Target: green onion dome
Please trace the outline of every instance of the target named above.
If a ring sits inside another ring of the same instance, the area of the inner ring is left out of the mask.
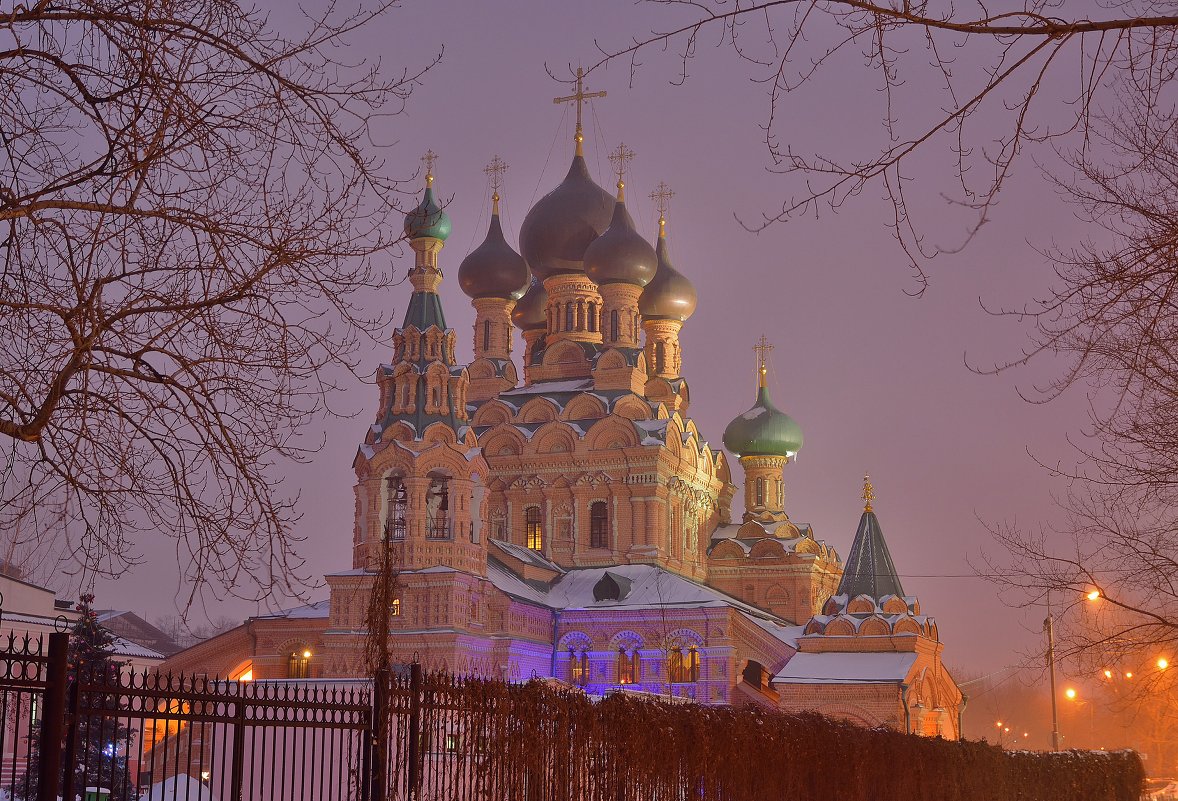
[[[458,281],[463,292],[471,298],[498,298],[519,300],[530,287],[530,274],[526,262],[505,240],[497,209],[498,195],[495,195],[495,208],[485,240],[463,260],[458,270]]]
[[[657,260],[657,270],[652,280],[646,286],[639,300],[639,311],[644,319],[666,319],[684,321],[694,313],[697,305],[697,293],[692,283],[674,268],[671,262],[665,232],[664,221],[660,218],[660,232],[655,249]]]
[[[800,451],[803,441],[801,428],[791,417],[775,407],[769,397],[767,387],[761,386],[758,391],[757,400],[753,407],[729,423],[724,432],[723,441],[726,448],[738,456],[778,456],[793,457]]]
[[[619,181],[619,192],[609,227],[587,247],[584,253],[584,267],[586,275],[598,285],[621,283],[645,287],[655,275],[657,264],[657,257],[654,249],[636,230],[624,203],[623,184]]]
[[[532,273],[542,280],[560,274],[584,272],[583,261],[586,248],[609,227],[614,201],[612,195],[592,180],[583,156],[577,153],[561,184],[543,197],[528,211],[520,230],[520,249]]]
[[[419,205],[408,213],[405,218],[404,229],[406,236],[410,239],[433,238],[443,241],[451,234],[451,220],[436,201],[432,187],[433,175],[427,175],[427,184],[423,198]]]
[[[511,317],[514,325],[524,331],[547,328],[547,313],[548,295],[541,282],[533,277],[529,288],[513,309]]]

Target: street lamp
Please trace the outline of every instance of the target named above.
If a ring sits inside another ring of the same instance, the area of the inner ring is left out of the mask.
[[[1169,664],[1167,658],[1162,657],[1157,660],[1157,666],[1159,670],[1163,670],[1167,669]]]
[[[1095,601],[1101,597],[1101,593],[1098,589],[1094,589],[1087,594],[1087,599],[1090,601]]]
[[[1070,700],[1075,700],[1077,693],[1075,689],[1070,687],[1065,690],[1065,696]]]

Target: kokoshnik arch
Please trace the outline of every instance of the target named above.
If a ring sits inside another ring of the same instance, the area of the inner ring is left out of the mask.
[[[354,460],[356,501],[351,569],[326,575],[331,596],[323,602],[258,617],[169,659],[167,668],[257,679],[364,676],[365,618],[384,548],[390,549],[397,576],[389,646],[394,662],[420,658],[426,668],[518,680],[550,676],[594,693],[636,689],[715,705],[748,702],[791,710],[809,710],[926,735],[959,736],[962,694],[942,663],[938,626],[902,588],[864,481],[864,510],[846,562],[806,524],[792,522],[786,511],[784,471],[803,445],[801,428],[768,397],[764,337],[757,346],[760,379],[755,404],[729,424],[722,439],[744,468],[744,519],[732,521],[729,508],[736,492],[727,455],[709,445],[689,415],[690,398],[678,333],[697,307],[696,290],[669,258],[665,185],[652,193],[661,213],[653,246],[636,229],[625,204],[625,146],[611,156],[618,173],[616,197],[594,182],[585,163],[579,114],[574,155],[565,179],[531,208],[520,229],[520,254],[506,242],[498,211],[500,160],[492,161],[493,211],[485,240],[460,263],[457,283],[475,307],[474,361],[464,366],[455,359],[456,334],[444,321],[441,253],[452,223],[434,196],[433,154],[428,154],[425,194],[403,225],[415,259],[408,276],[414,289],[402,325],[394,331],[392,361],[377,370],[378,410]],[[522,382],[513,356],[514,328],[523,333]],[[578,81],[576,102],[588,96]]]

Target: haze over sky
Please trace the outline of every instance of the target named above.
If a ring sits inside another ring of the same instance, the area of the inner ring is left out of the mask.
[[[1015,374],[979,376],[966,369],[965,357],[981,365],[1016,357],[1026,335],[1015,321],[990,317],[978,304],[1018,305],[1044,290],[1051,271],[1033,247],[1075,239],[1085,230],[1029,161],[1022,164],[982,232],[961,255],[936,260],[927,293],[917,300],[903,254],[885,227],[892,209],[875,186],[833,213],[748,234],[733,216],[752,220],[781,202],[793,186],[765,169],[770,164],[759,127],[767,109],[764,91],[729,48],[710,49],[705,38],[685,86],[670,84],[680,66],[674,52],[648,53],[631,89],[625,62],[593,72],[589,87],[609,92],[588,115],[587,159],[598,184],[614,185],[605,152],[623,141],[637,153],[626,181],[629,207],[640,229],[655,237],[657,214],[647,196],[662,179],[674,189],[668,228],[674,263],[699,289],[699,310],[683,329],[684,373],[691,387],[691,415],[715,448],[727,423],[754,403],[754,341],[763,333],[774,343],[769,380],[774,401],[800,422],[806,438],[799,460],[786,468],[787,512],[846,555],[859,518],[862,474],[869,469],[878,497],[875,507],[905,586],[939,622],[949,665],[976,675],[1025,661],[1037,644],[1043,611],[1011,609],[967,562],[991,544],[983,522],[1014,521],[1035,527],[1058,516],[1050,495],[1063,487],[1035,463],[1075,459],[1065,438],[1083,431],[1086,401],[1078,391],[1039,407],[1020,400],[1015,389],[1052,376],[1049,362]],[[551,99],[570,92],[546,74],[597,61],[596,41],[613,47],[671,20],[665,8],[612,0],[592,4],[559,0],[484,3],[432,0],[407,3],[358,36],[351,60],[382,58],[389,69],[421,65],[444,45],[445,54],[390,125],[385,155],[392,173],[410,177],[427,147],[439,154],[436,188],[448,202],[454,230],[439,258],[447,275],[441,290],[448,323],[459,333],[460,359],[470,359],[473,311],[456,284],[457,265],[485,234],[490,202],[482,167],[497,153],[510,165],[502,191],[505,230],[513,246],[527,208],[562,179],[572,154],[572,115]],[[350,568],[353,507],[351,459],[375,411],[376,387],[354,381],[335,404],[356,417],[323,421],[326,444],[311,464],[291,467],[288,485],[302,493],[301,549],[310,575]],[[878,95],[861,59],[851,58],[780,108],[779,137],[800,147],[874,153],[880,143]],[[96,587],[101,606],[130,609],[150,618],[174,613],[175,557],[169,541],[144,544],[146,564]],[[963,228],[940,196],[952,159],[934,147],[915,167],[917,203],[932,239],[955,242]],[[897,115],[935,113],[939,100],[915,81],[899,101]],[[252,614],[254,604],[208,599],[209,616]],[[374,302],[402,314],[411,288],[405,282]],[[368,370],[392,357],[387,339],[363,355]],[[405,248],[395,263],[402,274],[413,260]],[[277,28],[289,24],[283,9],[271,16]]]

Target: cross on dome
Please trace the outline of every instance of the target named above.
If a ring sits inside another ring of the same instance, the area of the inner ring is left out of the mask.
[[[660,234],[665,230],[665,216],[669,206],[669,201],[675,194],[664,181],[660,181],[655,190],[650,193],[648,197],[654,202],[656,209],[659,213],[659,218]]]
[[[432,185],[434,179],[433,172],[433,168],[438,156],[431,149],[427,149],[426,153],[421,157],[421,161],[425,164],[426,170],[426,174],[425,178],[427,186]]]
[[[488,165],[483,169],[484,173],[488,176],[492,190],[493,213],[498,213],[498,204],[500,197],[498,191],[502,184],[502,179],[509,166],[497,153]]]
[[[576,75],[576,91],[571,96],[558,97],[553,99],[554,104],[576,102],[576,129],[575,138],[577,155],[582,155],[583,132],[582,121],[582,108],[585,100],[607,96],[606,91],[592,92],[585,91],[584,82],[584,68],[578,67]]]
[[[623,188],[623,178],[630,162],[636,154],[633,150],[627,147],[624,143],[619,143],[617,148],[609,154],[608,159],[614,166],[614,170],[618,177],[618,183],[619,189]]]
[[[753,346],[753,350],[757,353],[758,361],[759,387],[764,388],[767,384],[767,362],[768,354],[775,348],[768,341],[763,333],[757,343]]]

